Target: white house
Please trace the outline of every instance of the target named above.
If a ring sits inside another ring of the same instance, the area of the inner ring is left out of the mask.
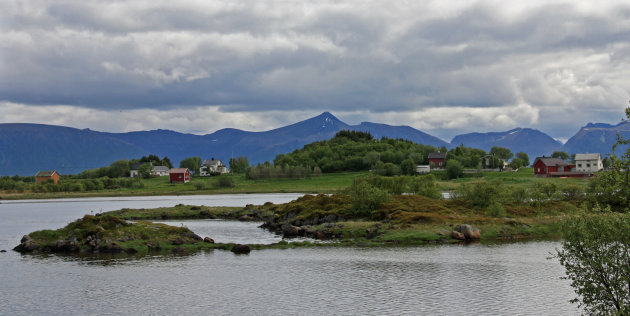
[[[153,177],[162,176],[168,176],[169,174],[169,168],[165,166],[152,166],[151,173],[150,175]],[[139,168],[144,165],[150,163],[135,163],[131,165],[130,175],[131,179],[139,176]]]
[[[200,176],[209,176],[213,174],[221,174],[228,173],[227,167],[223,164],[221,160],[215,160],[214,157],[210,160],[205,160],[202,164],[201,168],[200,169]]]
[[[417,165],[416,168],[416,173],[421,174],[425,174],[430,173],[430,165]]]
[[[575,154],[575,171],[582,172],[593,172],[591,173],[597,172],[602,169],[603,169],[603,165],[601,157],[602,156],[598,153],[590,154],[588,153],[584,154]]]

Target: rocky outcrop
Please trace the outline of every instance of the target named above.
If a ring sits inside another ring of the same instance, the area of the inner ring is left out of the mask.
[[[203,240],[204,242],[214,244],[215,242],[212,238],[208,237],[205,237]]]
[[[481,237],[481,230],[470,225],[466,224],[456,225],[455,227],[451,233],[451,237],[455,239],[462,240],[479,240]]]
[[[24,235],[21,240],[19,245],[12,249],[18,252],[24,253],[27,252],[31,252],[39,248],[40,244],[36,242],[28,235]]]
[[[251,252],[251,249],[249,245],[237,244],[232,247],[231,251],[236,254],[247,254]]]

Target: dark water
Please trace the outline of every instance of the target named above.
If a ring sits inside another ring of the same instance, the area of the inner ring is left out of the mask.
[[[572,315],[580,312],[567,301],[575,296],[567,281],[560,279],[564,270],[556,261],[546,259],[560,244],[555,242],[527,242],[496,245],[452,245],[394,248],[314,248],[254,251],[248,255],[235,255],[230,252],[217,250],[185,256],[121,257],[76,257],[21,255],[14,252],[0,253],[0,315],[147,315],[197,314],[206,315],[314,315],[331,314],[354,315],[364,314],[391,315]],[[155,207],[155,203],[225,205],[231,200],[212,199],[197,203],[181,201],[179,196],[167,201],[76,201],[45,203],[0,203],[0,248],[8,250],[17,244],[21,235],[40,228],[58,228],[77,218],[96,207],[106,210],[124,207]],[[184,223],[196,232],[228,242],[230,238],[249,238],[257,240],[274,240],[278,237],[258,229],[255,223],[204,221],[199,223]],[[296,197],[286,195],[238,196],[241,204],[259,204],[267,201],[282,202]],[[263,202],[250,202],[255,197]]]

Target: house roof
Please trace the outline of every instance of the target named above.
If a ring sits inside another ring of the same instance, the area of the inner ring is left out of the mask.
[[[57,173],[56,171],[39,171],[36,175],[36,177],[50,177]]]
[[[575,156],[575,160],[596,160],[601,159],[601,155],[599,153],[595,153],[591,154],[587,153],[588,154],[576,154]]]
[[[564,166],[568,165],[565,161],[559,158],[545,157],[537,157],[534,162],[533,164],[537,164],[535,163],[540,160],[541,161],[547,166]]]
[[[224,164],[220,161],[222,160],[215,160],[214,158],[210,160],[205,160],[203,163],[203,165],[208,165],[206,166],[215,165],[222,165]]]
[[[185,173],[190,170],[187,168],[173,168],[169,170],[169,173]]]
[[[154,166],[153,169],[155,171],[169,171],[170,169],[168,167],[164,166]]]
[[[445,159],[447,154],[448,153],[443,153],[440,152],[436,153],[429,153],[428,158],[429,159]]]
[[[138,162],[131,164],[130,169],[131,170],[138,170],[140,166],[147,164],[149,163],[147,162]]]

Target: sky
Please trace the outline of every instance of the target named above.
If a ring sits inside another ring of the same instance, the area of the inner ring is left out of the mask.
[[[298,1],[144,0],[126,1],[54,0],[1,0],[0,5],[0,123],[43,123],[112,132],[160,129],[204,135],[226,127],[260,132],[300,121],[328,111],[350,125],[366,121],[396,125],[407,125],[449,141],[454,135],[471,132],[505,131],[518,127],[536,128],[563,142],[589,122],[619,123],[630,98],[630,1]]]

